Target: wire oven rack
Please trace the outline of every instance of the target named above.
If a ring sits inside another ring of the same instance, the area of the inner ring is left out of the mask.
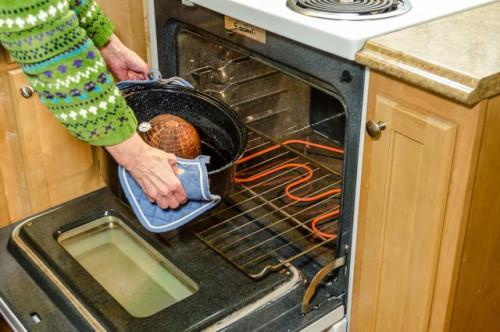
[[[336,215],[340,208],[340,191],[342,184],[342,176],[339,172],[325,163],[316,161],[311,157],[315,150],[307,145],[299,147],[279,144],[255,129],[249,128],[249,137],[245,156],[275,146],[268,152],[241,163],[237,167],[236,178],[256,178],[255,180],[237,184],[231,194],[216,208],[197,221],[195,232],[197,237],[250,277],[257,279],[262,278],[270,272],[280,270],[288,263],[302,259],[314,259],[323,266],[335,258],[335,247],[339,226],[340,213]],[[308,181],[289,188],[288,194],[303,197],[312,197],[330,191],[337,193],[310,202],[298,201],[290,198],[284,190],[287,186],[307,176],[305,168],[293,165],[306,165],[314,172]],[[314,231],[310,224],[315,218],[321,220]],[[321,216],[334,213],[332,217],[322,220]],[[329,157],[338,159],[338,155],[332,153]],[[259,178],[264,173],[269,173],[271,169],[272,174]]]

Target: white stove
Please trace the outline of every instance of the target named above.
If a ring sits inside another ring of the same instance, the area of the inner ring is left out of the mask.
[[[355,16],[352,12],[347,12],[348,8],[358,4],[362,7],[369,7],[385,6],[394,1],[402,5],[401,1],[393,0],[230,0],[184,0],[235,18],[277,34],[300,42],[318,49],[352,60],[368,39],[380,35],[469,9],[496,1],[492,0],[412,0],[406,1],[405,8],[392,16],[384,10],[373,18],[368,15]],[[337,13],[333,13],[327,9],[323,12],[317,10],[328,8],[332,3],[338,7]]]

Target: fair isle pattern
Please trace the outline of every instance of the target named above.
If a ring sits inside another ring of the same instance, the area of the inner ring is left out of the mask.
[[[85,29],[88,35],[97,47],[102,47],[107,42],[107,38],[103,38],[103,37],[111,34],[114,29],[114,27],[94,0],[70,0],[70,6],[77,15],[80,21],[80,26]]]
[[[33,45],[28,48],[22,45],[8,45],[4,43],[5,48],[9,48],[11,56],[17,61],[24,62],[28,62],[32,63],[49,59],[59,54],[61,45],[66,45],[66,47],[71,48],[84,41],[87,37],[84,30],[79,29],[75,29],[72,27],[68,27],[66,33],[60,33],[52,35],[51,37]]]
[[[96,46],[103,46],[111,35],[113,30],[112,24],[105,16],[94,0],[27,0],[19,1],[11,0],[6,2],[0,1],[0,41],[6,48],[14,59],[19,62],[40,99],[66,128],[75,136],[93,145],[112,145],[122,142],[134,133],[137,125],[137,120],[116,87]]]
[[[49,66],[59,63],[65,62],[66,60],[74,57],[86,51],[93,46],[92,41],[87,38],[83,43],[63,53],[45,61],[40,62],[33,64],[22,64],[23,71],[27,74],[34,75],[37,71],[43,70]]]
[[[47,10],[42,9],[36,12],[26,15],[28,16],[21,17],[17,15],[16,16],[3,19],[0,16],[0,29],[5,25],[9,29],[15,27],[19,29],[27,29],[35,27],[38,24],[42,24],[46,22],[51,18],[55,18],[58,13],[64,13],[68,11],[68,1],[63,0],[47,8]]]
[[[70,76],[63,80],[56,79],[52,82],[46,82],[36,79],[31,80],[30,82],[36,90],[42,88],[52,90],[59,90],[64,87],[67,88],[73,85],[78,84],[84,79],[88,79],[93,74],[101,72],[105,70],[105,64],[102,58],[96,61],[94,66],[88,68],[82,72],[78,72],[74,75]]]
[[[81,23],[83,24],[87,23],[87,20],[91,19],[97,12],[97,6],[94,2],[90,4],[86,13],[81,19]]]
[[[37,95],[40,96],[42,102],[52,110],[55,111],[67,110],[75,108],[75,106],[94,104],[99,101],[106,98],[106,95],[110,94],[114,85],[109,83],[113,80],[104,73],[100,73],[100,77],[104,76],[104,80],[101,85],[94,82],[96,81],[90,81],[84,84],[84,90],[73,88],[68,91],[63,90],[54,94],[46,90],[42,91],[36,90]]]
[[[84,108],[77,110],[72,110],[68,112],[61,112],[56,114],[56,117],[65,123],[68,119],[75,120],[81,118],[86,119],[88,115],[97,115],[99,110],[102,112],[104,112],[115,103],[117,99],[121,96],[119,91],[116,87],[112,94],[105,100],[100,101],[99,105],[94,105],[85,110]]]
[[[46,31],[34,36],[28,36],[24,38],[17,38],[11,41],[7,40],[2,40],[1,42],[8,47],[13,46],[11,45],[16,45],[20,48],[25,43],[29,48],[35,41],[43,42],[45,38],[49,38],[54,35],[58,31],[62,32],[67,28],[74,24],[74,21],[78,19],[74,15],[71,20],[67,21],[65,24],[58,26],[53,29]]]

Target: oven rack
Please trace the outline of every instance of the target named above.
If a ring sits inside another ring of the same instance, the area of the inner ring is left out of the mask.
[[[339,154],[328,152],[321,152],[322,162],[315,160],[316,148],[303,144],[299,146],[280,144],[253,128],[249,128],[249,137],[246,151],[237,168],[235,182],[255,178],[255,180],[235,184],[234,190],[214,209],[198,220],[195,226],[195,235],[208,246],[249,276],[255,279],[262,278],[272,271],[280,270],[293,261],[298,264],[312,259],[323,267],[335,259],[335,248],[339,231],[340,203],[342,177],[340,172],[324,162],[326,153],[332,159],[339,159]],[[290,187],[290,185],[306,177],[312,169],[312,173],[308,181]],[[307,200],[326,193],[330,194],[311,201],[297,201],[297,197]],[[313,230],[312,223],[317,218],[321,219]],[[246,161],[248,155],[257,155]],[[332,216],[321,221],[323,216]],[[288,195],[285,189],[289,186]]]

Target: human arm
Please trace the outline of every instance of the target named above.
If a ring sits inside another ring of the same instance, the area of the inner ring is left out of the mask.
[[[162,152],[153,151],[141,140],[134,139],[137,122],[132,111],[127,105],[115,85],[104,60],[97,48],[80,26],[78,18],[69,8],[67,1],[45,0],[33,0],[21,1],[8,0],[0,2],[0,41],[22,68],[41,100],[56,117],[70,132],[81,140],[93,145],[106,146],[119,163],[124,160],[138,160],[130,154],[141,152],[140,168],[129,162],[123,166],[132,171],[134,177],[144,179],[139,181],[148,196],[163,207],[174,207],[183,201],[176,196],[184,197],[183,191],[179,192],[177,184],[172,185],[177,179],[168,160],[173,159]],[[160,167],[172,169],[167,175],[156,166],[159,159],[165,161]],[[174,197],[176,202],[166,205],[170,197]],[[144,187],[148,181],[156,186]],[[165,188],[165,183],[171,184]]]

